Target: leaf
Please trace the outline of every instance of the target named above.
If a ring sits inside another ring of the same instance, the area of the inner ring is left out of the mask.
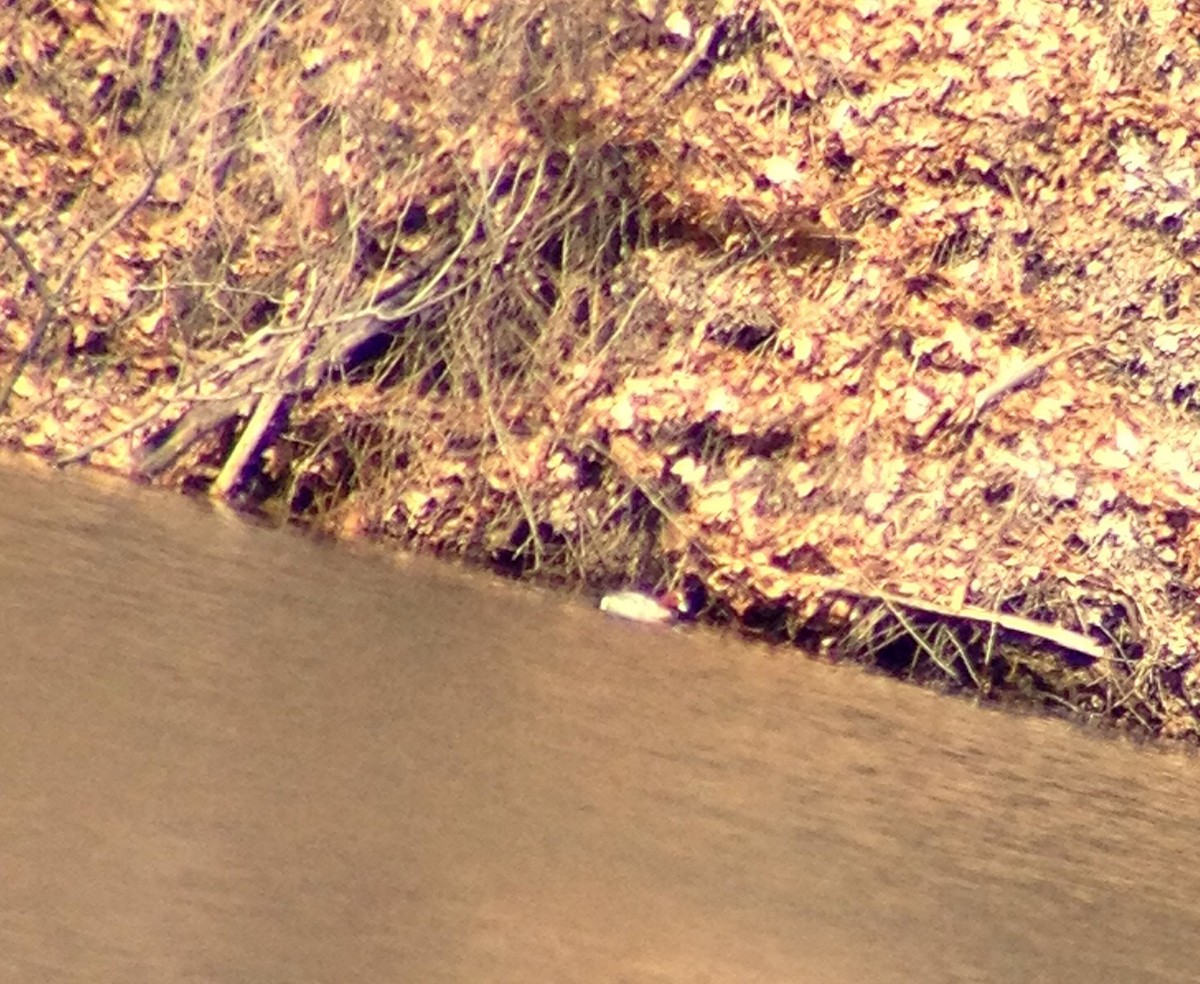
[[[704,481],[708,470],[706,466],[697,462],[694,458],[688,456],[675,461],[670,470],[685,486],[692,487]]]
[[[789,185],[799,183],[802,179],[801,173],[794,163],[788,158],[776,155],[771,157],[765,162],[763,174],[768,181],[776,185]]]
[[[668,14],[663,23],[666,33],[689,42],[693,36],[693,27],[690,21],[682,11],[676,10]]]

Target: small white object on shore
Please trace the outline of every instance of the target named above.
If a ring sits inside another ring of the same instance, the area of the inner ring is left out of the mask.
[[[607,594],[601,598],[599,606],[600,610],[611,615],[638,622],[663,624],[674,621],[679,613],[654,597],[635,591],[620,591]]]

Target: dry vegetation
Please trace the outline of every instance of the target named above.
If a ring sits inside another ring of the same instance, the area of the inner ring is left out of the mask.
[[[403,0],[381,3],[61,2],[9,4],[0,11],[0,440],[50,456],[208,490],[354,535],[382,537],[596,586],[682,587],[713,616],[915,677],[998,696],[1012,693],[1153,733],[1200,734],[1200,492],[1195,281],[1200,232],[1200,20],[1186,1],[967,3],[763,0]]]

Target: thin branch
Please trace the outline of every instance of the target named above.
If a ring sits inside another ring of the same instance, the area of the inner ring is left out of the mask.
[[[161,171],[161,165],[154,165],[137,195],[120,208],[82,244],[68,264],[57,286],[52,291],[33,266],[31,259],[7,227],[0,225],[0,235],[14,252],[33,280],[42,303],[42,309],[28,341],[17,357],[10,373],[0,390],[0,414],[7,408],[12,392],[31,360],[35,358],[84,261],[97,245],[123,222],[151,193]]]
[[[18,354],[8,377],[0,388],[0,413],[4,412],[7,407],[14,389],[29,362],[39,348],[52,322],[56,308],[48,305],[44,305],[28,341],[24,347]]]
[[[1035,638],[1039,638],[1096,660],[1104,658],[1110,650],[1087,634],[1021,616],[972,605],[951,605],[884,591],[847,589],[852,593],[882,601],[890,606],[901,606],[951,618],[959,618],[1005,629]]]
[[[150,172],[138,193],[116,212],[97,230],[88,238],[68,265],[55,292],[56,304],[62,303],[84,261],[94,248],[117,228],[122,223],[150,196],[158,179],[162,172],[163,164],[150,165]]]
[[[0,223],[0,236],[14,253],[32,281],[36,292],[46,308],[52,306],[52,296],[48,286],[40,273],[34,265],[27,252],[18,241],[15,235],[6,224]]]
[[[143,414],[114,431],[107,433],[93,442],[70,453],[62,455],[56,458],[54,464],[61,467],[79,462],[87,459],[94,453],[149,424],[165,412],[169,404],[163,404]]]
[[[1008,375],[997,380],[980,392],[974,399],[967,422],[969,424],[978,420],[982,413],[1000,400],[1005,395],[1025,385],[1055,361],[1075,355],[1098,344],[1093,342],[1080,342],[1048,351],[1023,363]]]
[[[776,0],[761,0],[775,22],[783,38],[786,47],[794,60],[795,64],[800,65],[804,60],[796,41],[787,24],[782,11]]]

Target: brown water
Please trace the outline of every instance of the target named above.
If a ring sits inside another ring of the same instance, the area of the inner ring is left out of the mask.
[[[421,562],[396,563],[244,525],[171,496],[106,488],[73,477],[33,474],[7,463],[0,474],[0,982],[413,982],[829,982],[1189,982],[1200,980],[1200,759],[1132,749],[1046,721],[990,713],[844,668],[829,668],[718,636],[610,622],[580,602]]]

